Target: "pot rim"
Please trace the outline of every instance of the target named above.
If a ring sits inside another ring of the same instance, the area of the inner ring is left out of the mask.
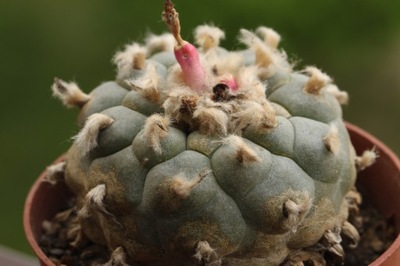
[[[33,210],[32,206],[38,190],[43,185],[43,181],[46,175],[46,168],[35,181],[30,189],[24,205],[23,218],[23,224],[26,237],[34,253],[35,253],[42,265],[56,266],[53,261],[49,259],[49,258],[43,251],[39,245],[35,237],[33,232],[31,218],[32,218]],[[64,160],[64,155],[59,156],[54,162],[55,164]]]
[[[45,169],[40,175],[38,179],[36,179],[29,192],[24,205],[23,220],[24,229],[26,237],[32,249],[43,265],[56,266],[42,250],[37,242],[33,232],[31,220],[32,216],[32,203],[38,190],[42,186],[46,173]],[[357,126],[349,122],[345,122],[346,128],[353,135],[357,135],[371,143],[380,151],[380,154],[385,154],[394,164],[396,169],[400,172],[400,161],[396,154],[382,142],[371,134]],[[399,233],[395,240],[391,244],[388,249],[369,265],[372,266],[378,266],[391,265],[390,262],[396,263],[397,258],[395,254],[396,250],[400,254],[400,235]],[[54,161],[56,163],[62,161],[64,158],[64,154]]]
[[[391,149],[378,139],[374,136],[361,128],[349,122],[345,122],[347,130],[353,134],[357,135],[362,138],[373,144],[379,151],[380,155],[384,154],[387,158],[388,157],[400,174],[400,160],[397,156]],[[400,232],[395,240],[391,244],[387,250],[383,253],[374,261],[368,266],[398,265],[399,261],[395,261],[400,259],[400,254],[395,254],[396,252],[400,253]]]

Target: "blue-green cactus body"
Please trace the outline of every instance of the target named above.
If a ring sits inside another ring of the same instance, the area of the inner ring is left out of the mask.
[[[203,51],[201,57],[210,76],[210,89],[201,95],[192,91],[183,82],[172,52],[165,51],[154,54],[144,64],[143,69],[130,72],[130,76],[119,76],[116,82],[106,82],[91,92],[89,101],[81,108],[79,123],[88,136],[97,142],[88,148],[77,140],[68,152],[65,180],[78,198],[78,207],[86,209],[79,216],[84,233],[92,240],[108,246],[112,250],[122,246],[131,262],[152,265],[189,265],[213,261],[205,254],[212,254],[228,265],[251,263],[262,265],[277,265],[290,261],[291,255],[314,245],[322,239],[327,232],[341,227],[347,217],[344,197],[355,182],[355,154],[343,122],[340,104],[326,89],[331,83],[324,83],[316,92],[311,90],[313,79],[319,81],[318,73],[302,73],[291,70],[286,60],[273,62],[270,69],[260,65],[257,48],[251,47],[243,53]],[[213,87],[225,73],[231,73],[239,85],[238,91],[228,91],[226,97],[217,101]],[[227,69],[217,62],[227,62],[239,54],[243,58]],[[95,119],[92,115],[100,113],[113,121],[105,124]],[[145,77],[153,63],[156,70],[153,76]],[[265,44],[273,58],[281,55]],[[203,242],[209,245],[208,253],[200,247]],[[100,185],[104,185],[105,190],[100,190]],[[267,74],[260,74],[264,69]]]

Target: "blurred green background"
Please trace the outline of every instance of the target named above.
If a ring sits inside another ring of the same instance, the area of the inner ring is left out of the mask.
[[[0,243],[25,252],[30,252],[22,228],[22,206],[30,186],[45,167],[68,148],[77,129],[75,119],[78,110],[66,110],[59,102],[51,97],[50,86],[54,76],[77,81],[83,90],[88,91],[101,82],[114,78],[114,67],[109,63],[114,52],[128,42],[141,39],[150,31],[161,33],[166,29],[160,17],[163,0],[130,0],[96,1],[61,0],[11,1],[0,0],[0,86],[1,94],[0,117],[1,121],[0,132]],[[283,37],[282,46],[299,64],[298,68],[307,65],[316,65],[333,77],[341,89],[348,91],[351,97],[349,105],[344,107],[344,118],[373,133],[400,155],[400,1],[281,0],[240,0],[218,1],[213,0],[191,1],[175,0],[176,7],[180,10],[184,38],[191,40],[192,29],[199,24],[211,22],[227,31],[228,39],[222,44],[227,47],[240,47],[235,38],[239,29],[243,27],[253,29],[261,25],[267,25],[278,31]]]

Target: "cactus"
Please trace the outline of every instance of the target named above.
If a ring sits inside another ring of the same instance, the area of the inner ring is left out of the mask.
[[[241,29],[239,40],[248,47],[238,51],[229,51],[219,46],[225,32],[213,26],[199,26],[195,31],[196,47],[181,39],[178,15],[171,2],[166,0],[163,18],[171,32],[158,36],[150,35],[143,44],[133,43],[112,58],[117,67],[117,80],[103,83],[87,95],[77,85],[56,78],[52,88],[55,95],[66,105],[80,108],[78,123],[81,128],[63,162],[49,168],[49,180],[58,179],[63,172],[65,182],[77,197],[79,237],[85,236],[95,243],[108,246],[111,255],[110,262],[138,265],[239,265],[247,263],[254,265],[301,265],[306,261],[323,266],[325,252],[343,258],[341,236],[348,236],[356,245],[359,238],[357,231],[347,220],[350,206],[346,198],[353,191],[356,175],[356,162],[366,162],[356,156],[342,119],[341,103],[347,102],[347,94],[336,87],[330,77],[315,67],[309,67],[297,72],[279,47],[280,36],[273,29],[261,27],[254,32]]]

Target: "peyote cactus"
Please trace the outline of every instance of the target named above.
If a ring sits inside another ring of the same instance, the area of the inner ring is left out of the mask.
[[[214,26],[200,26],[195,31],[196,48],[181,38],[178,15],[170,1],[166,1],[163,18],[172,33],[148,37],[144,45],[133,43],[117,54],[113,59],[117,66],[117,80],[103,83],[89,94],[83,93],[76,84],[56,79],[52,91],[68,106],[80,107],[78,122],[81,128],[63,162],[49,168],[49,178],[55,177],[56,173],[63,172],[67,184],[76,196],[79,209],[75,245],[84,237],[108,247],[112,252],[110,260],[118,265],[198,265],[301,265],[306,261],[323,266],[326,251],[342,258],[341,236],[349,237],[356,246],[359,236],[357,231],[347,220],[351,195],[356,176],[356,161],[365,166],[368,162],[356,156],[343,122],[340,104],[346,102],[347,94],[336,87],[330,78],[315,67],[308,67],[301,71],[295,71],[283,52],[277,48],[280,38],[272,29],[261,27],[255,33],[241,29],[239,40],[249,48],[241,51],[229,51],[218,46],[225,33]]]

